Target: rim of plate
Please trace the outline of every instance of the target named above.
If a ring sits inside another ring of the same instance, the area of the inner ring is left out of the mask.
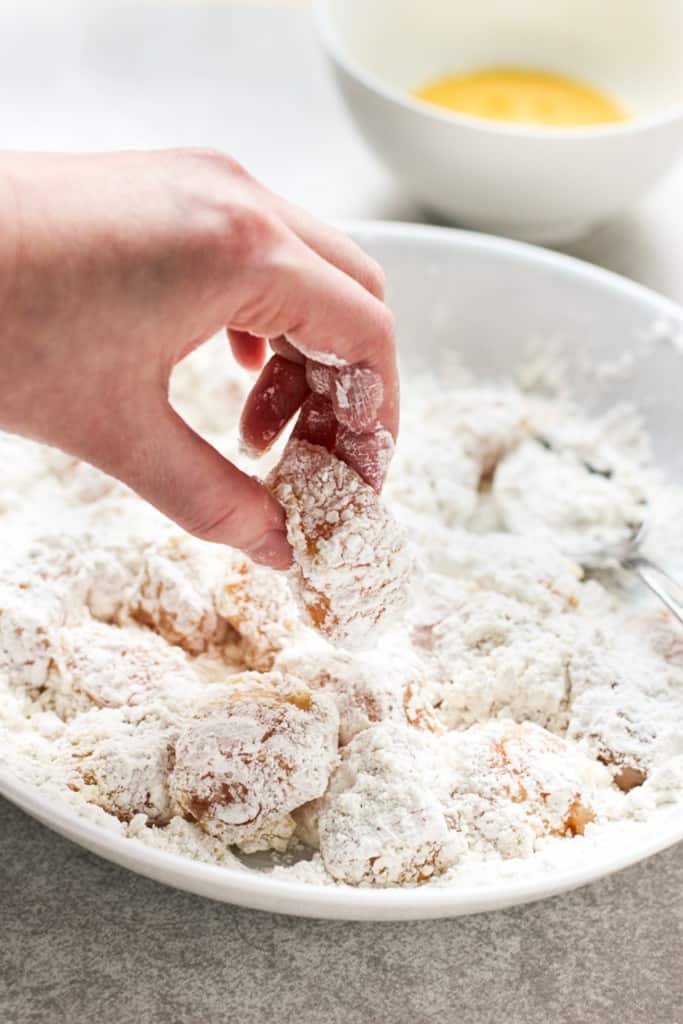
[[[80,816],[65,803],[56,803],[34,786],[0,773],[0,794],[42,823],[99,856],[158,882],[218,900],[255,909],[306,917],[357,920],[394,920],[460,916],[500,909],[557,895],[622,870],[683,840],[683,820],[662,828],[655,836],[616,853],[608,852],[570,869],[540,871],[535,877],[465,888],[445,885],[376,889],[349,886],[345,884],[321,885],[273,878],[258,871],[211,865],[169,852],[148,847],[132,838],[119,835]]]
[[[66,801],[58,802],[33,785],[0,768],[0,794],[43,823],[100,856],[164,884],[242,906],[297,916],[354,920],[401,920],[452,917],[504,908],[557,895],[629,867],[683,840],[683,803],[673,804],[659,815],[665,818],[681,813],[679,819],[655,825],[655,834],[622,849],[599,853],[586,862],[570,868],[541,870],[533,877],[466,888],[454,885],[375,889],[338,884],[322,885],[274,878],[255,870],[245,870],[209,864],[146,846],[132,838],[121,836],[80,816]],[[566,255],[521,242],[454,228],[388,221],[344,220],[338,224],[361,243],[377,239],[443,241],[450,239],[463,248],[502,252],[529,262],[553,266],[562,273],[588,280],[645,302],[683,326],[683,307],[646,287],[607,270]]]
[[[683,306],[650,288],[620,274],[582,259],[532,243],[463,228],[398,221],[343,218],[336,221],[337,227],[352,236],[361,244],[364,239],[369,241],[377,238],[443,241],[449,238],[456,240],[460,247],[504,253],[512,257],[519,257],[530,263],[552,267],[563,274],[596,283],[614,291],[619,291],[641,302],[646,302],[683,328]]]
[[[414,98],[410,94],[388,84],[381,76],[370,71],[348,53],[339,39],[331,12],[331,0],[313,0],[313,14],[319,36],[329,56],[351,77],[358,81],[368,89],[414,113],[418,113],[433,121],[444,124],[456,124],[487,134],[510,136],[528,139],[570,142],[579,139],[592,139],[604,136],[634,135],[683,118],[683,99],[673,101],[655,112],[636,116],[629,120],[584,126],[538,126],[522,123],[510,123],[472,116],[455,111],[446,111]]]

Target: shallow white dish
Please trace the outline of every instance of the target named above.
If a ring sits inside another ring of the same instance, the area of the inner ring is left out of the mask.
[[[412,195],[451,223],[544,244],[568,242],[636,202],[669,168],[683,149],[683,65],[680,59],[680,41],[683,36],[683,5],[677,0],[661,0],[655,6],[640,0],[517,0],[513,3],[472,3],[467,0],[331,0],[315,0],[318,31],[353,119],[369,145]],[[548,128],[483,120],[449,112],[411,99],[410,91],[440,76],[489,66],[533,68],[568,75],[605,90],[636,116],[627,122],[578,128]]]
[[[488,376],[509,375],[522,360],[529,340],[553,337],[582,354],[578,380],[586,380],[585,355],[589,352],[596,362],[610,361],[657,329],[651,356],[629,376],[613,379],[591,399],[601,404],[632,397],[643,411],[660,461],[673,476],[683,480],[683,451],[679,443],[682,415],[679,380],[683,377],[683,310],[653,292],[595,267],[553,253],[501,239],[452,230],[402,224],[365,223],[350,226],[356,239],[383,263],[387,274],[389,299],[396,314],[402,359],[408,368],[435,364],[455,348],[465,364]],[[606,844],[572,867],[542,871],[531,877],[471,888],[443,887],[379,890],[309,885],[271,878],[260,873],[206,865],[147,847],[80,818],[68,805],[60,806],[35,789],[0,773],[0,793],[59,833],[103,857],[163,883],[216,899],[260,909],[304,916],[378,920],[446,917],[496,909],[564,892],[634,863],[683,839],[683,807],[670,806],[633,834],[633,842]],[[409,388],[410,368],[402,384]]]

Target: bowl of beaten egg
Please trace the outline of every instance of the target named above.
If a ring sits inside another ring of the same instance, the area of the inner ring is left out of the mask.
[[[449,221],[473,228],[542,243],[563,243],[578,237],[632,205],[668,170],[683,149],[683,67],[679,52],[683,29],[683,5],[676,0],[606,0],[598,5],[592,0],[511,0],[476,5],[459,0],[316,0],[318,30],[347,106],[367,143],[426,209]]]

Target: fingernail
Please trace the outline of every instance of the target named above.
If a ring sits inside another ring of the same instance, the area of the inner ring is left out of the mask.
[[[277,530],[273,530],[266,533],[255,546],[247,551],[247,555],[257,564],[269,566],[275,569],[285,570],[292,564],[292,550],[284,532]]]
[[[338,431],[336,446],[336,455],[349,465],[379,494],[387,474],[394,450],[394,443],[391,434],[383,428],[369,434],[358,434],[343,427]]]

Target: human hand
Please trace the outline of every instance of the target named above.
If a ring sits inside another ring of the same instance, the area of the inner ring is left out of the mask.
[[[0,159],[0,427],[61,448],[119,478],[194,535],[243,549],[258,561],[282,568],[291,561],[282,509],[260,482],[240,471],[190,428],[169,405],[168,388],[173,366],[220,329],[227,328],[235,359],[250,370],[262,367],[269,337],[275,351],[246,403],[241,427],[247,450],[264,451],[303,403],[296,432],[335,449],[379,490],[398,423],[398,383],[391,316],[384,303],[381,269],[350,240],[267,190],[231,159],[212,152],[180,150],[86,155],[4,154]]]

